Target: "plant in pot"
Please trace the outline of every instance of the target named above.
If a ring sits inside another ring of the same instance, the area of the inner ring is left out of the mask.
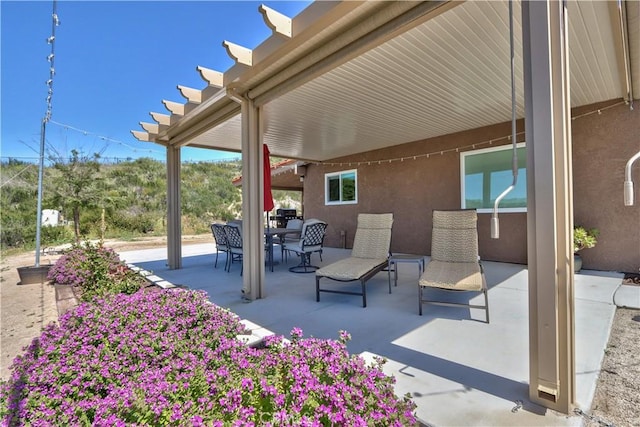
[[[574,252],[574,272],[579,272],[582,266],[582,259],[579,253],[582,249],[592,248],[596,245],[599,232],[599,230],[595,228],[588,229],[582,226],[576,225],[574,228],[573,238]]]

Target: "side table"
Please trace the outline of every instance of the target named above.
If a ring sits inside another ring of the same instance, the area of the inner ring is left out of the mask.
[[[418,265],[418,281],[421,276],[424,270],[425,266],[425,257],[422,255],[399,254],[395,255],[391,255],[388,260],[389,268],[388,267],[389,280],[391,280],[391,271],[393,268],[394,276],[394,286],[397,286],[397,273],[398,263],[413,263]]]

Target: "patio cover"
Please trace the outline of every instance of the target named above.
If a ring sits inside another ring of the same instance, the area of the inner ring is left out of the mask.
[[[227,96],[227,90],[245,93],[264,109],[263,140],[270,148],[272,156],[320,161],[507,121],[511,119],[508,8],[507,2],[348,2],[315,2],[293,19],[283,16],[263,5],[260,10],[274,34],[252,50],[225,41],[225,46],[236,64],[224,73],[197,67],[206,84],[204,89],[177,87],[188,102],[163,101],[171,114],[150,113],[157,123],[142,123],[145,132],[133,131],[136,138],[161,144],[241,151],[240,106]],[[569,22],[571,108],[618,98],[629,100],[640,88],[640,3],[636,1],[619,3],[611,1],[569,1]],[[520,2],[514,2],[518,118],[524,117],[524,104]]]
[[[169,181],[179,180],[179,147],[190,146],[243,152],[243,212],[250,227],[244,237],[251,255],[245,258],[245,286],[257,286],[252,297],[263,297],[264,268],[261,233],[257,226],[262,214],[261,144],[268,144],[273,155],[317,162],[507,121],[511,119],[507,2],[344,2],[316,2],[292,19],[262,5],[259,9],[273,34],[253,50],[227,41],[223,45],[236,64],[224,73],[197,67],[207,86],[202,90],[177,86],[187,103],[163,101],[171,115],[151,113],[155,123],[140,123],[145,131],[133,131],[136,138],[167,146]],[[529,171],[553,170],[552,174],[532,173],[529,181],[529,223],[531,400],[567,413],[573,403],[573,277],[562,262],[570,256],[569,240],[572,217],[569,108],[615,99],[631,102],[640,90],[640,3],[635,1],[603,2],[568,2],[566,29],[560,2],[515,3],[517,116],[526,118]],[[179,196],[169,198],[169,265],[180,268]],[[179,191],[179,185],[169,183],[169,193]],[[542,234],[543,229],[558,231],[552,236]]]

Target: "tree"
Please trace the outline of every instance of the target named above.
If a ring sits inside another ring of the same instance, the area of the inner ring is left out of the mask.
[[[37,194],[36,186],[37,182],[37,165],[12,159],[0,164],[0,245],[2,249],[26,244],[35,240],[36,223],[35,218]]]
[[[72,150],[70,158],[66,161],[61,157],[51,159],[56,173],[53,178],[54,182],[52,187],[54,194],[52,198],[53,203],[61,207],[64,213],[71,212],[74,223],[74,232],[76,240],[80,240],[80,213],[83,208],[96,207],[100,199],[100,187],[98,183],[100,168],[99,160],[100,155],[95,153],[91,156],[83,156],[76,150]]]

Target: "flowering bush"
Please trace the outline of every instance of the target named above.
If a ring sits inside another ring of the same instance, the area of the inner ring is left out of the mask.
[[[144,278],[129,269],[119,258],[118,254],[113,249],[103,246],[101,242],[95,245],[88,241],[83,244],[74,245],[71,250],[61,257],[49,270],[48,279],[58,284],[75,286],[79,288],[82,300],[88,301],[96,297],[101,297],[109,293],[125,293],[130,294],[137,291],[145,282]]]
[[[412,412],[416,406],[407,398],[397,399],[393,392],[393,378],[384,376],[379,367],[381,362],[368,367],[362,359],[347,353],[345,343],[350,336],[343,332],[338,341],[303,338],[301,329],[293,329],[290,343],[279,337],[268,338],[265,349],[247,348],[235,336],[244,332],[243,326],[233,314],[208,302],[205,293],[182,290],[111,295],[92,304],[82,304],[60,319],[60,326],[51,325],[14,362],[11,380],[0,387],[0,413],[3,425],[178,425],[247,426],[394,425],[398,426],[417,425]]]

